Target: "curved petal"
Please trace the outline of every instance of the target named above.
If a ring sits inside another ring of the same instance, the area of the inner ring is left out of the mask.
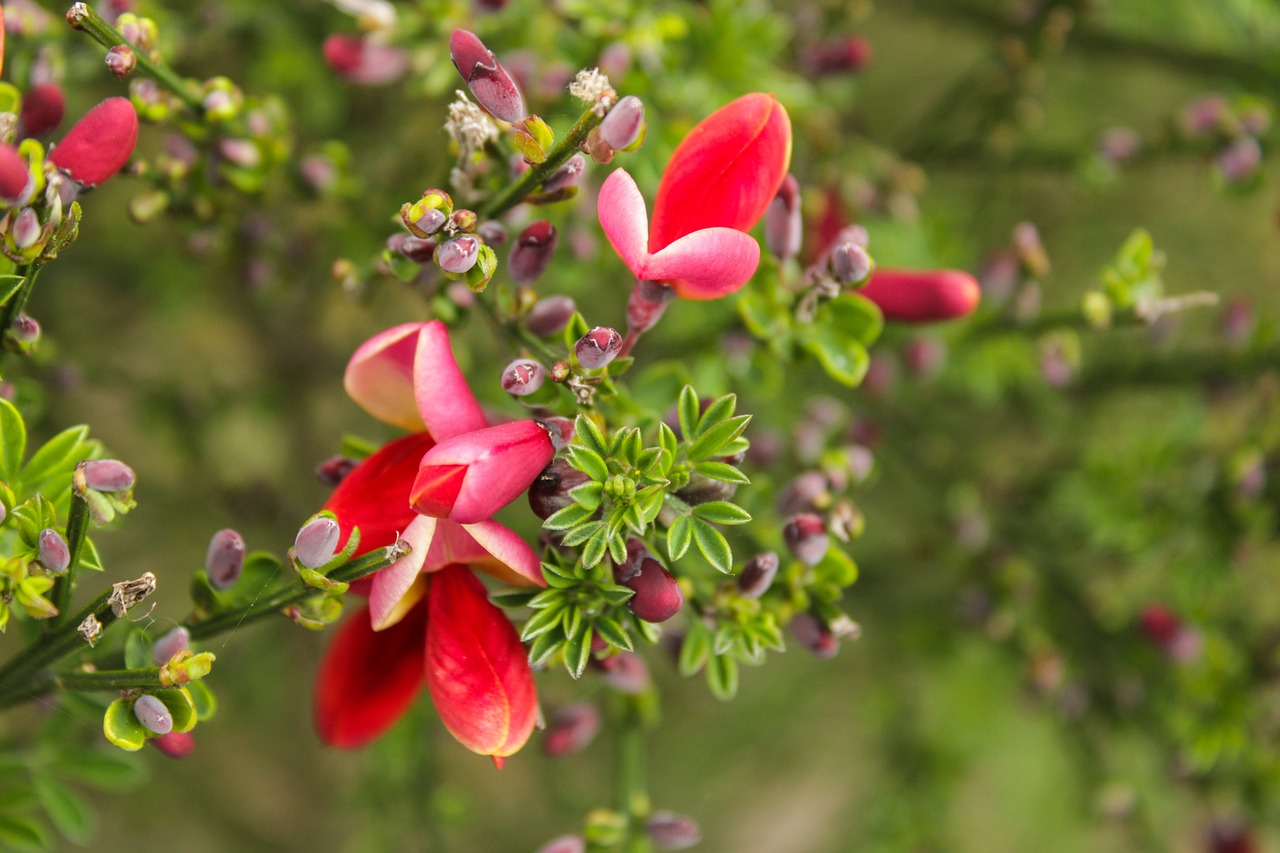
[[[886,320],[913,323],[937,322],[965,316],[976,308],[980,300],[981,290],[977,281],[967,273],[955,270],[898,270],[877,268],[866,285],[856,292],[879,306]]]
[[[674,288],[678,296],[688,299],[715,299],[735,292],[753,276],[760,261],[760,247],[756,240],[743,232],[727,228],[710,228],[693,232],[672,243],[650,258],[645,267],[643,278],[666,282]]]
[[[351,398],[373,416],[385,422],[410,430],[419,431],[425,427],[414,397],[414,362],[420,334],[427,323],[407,323],[390,328],[368,339],[355,352],[349,361],[344,376],[344,387]]]
[[[436,530],[436,519],[426,516],[417,516],[401,536],[412,548],[410,553],[375,574],[370,590],[370,614],[374,631],[379,631],[391,626],[398,615],[402,615],[399,606],[401,601],[421,572]]]
[[[472,573],[458,565],[450,565],[433,576],[429,595],[425,666],[427,686],[445,727],[467,748],[479,754],[504,757],[514,753],[528,740],[537,718],[537,702],[533,676],[517,632],[501,610],[489,602],[484,586]]]
[[[376,633],[371,629],[367,611],[361,610],[339,627],[320,666],[315,692],[315,723],[321,739],[329,745],[350,749],[364,746],[387,730],[410,706],[424,684],[424,662],[423,639],[426,632],[427,606],[419,606],[391,630]]]
[[[467,525],[486,519],[524,492],[555,455],[548,432],[532,420],[523,420],[465,433],[438,444],[425,455],[410,495],[411,504],[419,512]]]
[[[699,123],[676,148],[665,170],[656,195],[648,249],[654,253],[693,231],[714,227],[726,227],[742,231],[750,230],[763,214],[788,171],[791,151],[791,126],[786,111],[771,94],[754,93],[736,99]]]
[[[364,460],[347,474],[324,505],[324,509],[334,511],[342,531],[343,544],[353,528],[359,526],[361,537],[356,556],[393,544],[417,516],[410,506],[408,498],[422,457],[435,444],[428,433],[420,432],[390,442]]]
[[[461,527],[482,550],[483,554],[466,561],[473,567],[484,571],[504,582],[519,586],[546,586],[542,572],[540,559],[536,551],[521,537],[513,531],[490,519]]]
[[[139,125],[136,111],[129,99],[117,96],[104,100],[83,116],[49,154],[48,160],[82,184],[95,185],[102,183],[121,169],[131,156],[136,143]]]
[[[428,430],[437,441],[443,441],[463,433],[483,429],[489,424],[469,387],[453,355],[447,329],[441,321],[432,321],[423,325],[417,343],[413,371],[413,391],[418,411]]]
[[[634,180],[624,169],[616,169],[604,182],[599,192],[597,202],[597,213],[603,231],[616,252],[637,277],[643,278],[638,271],[642,268],[648,257],[648,231],[647,212],[644,200]]]

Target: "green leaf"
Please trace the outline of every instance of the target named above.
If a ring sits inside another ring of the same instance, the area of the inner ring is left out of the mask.
[[[692,540],[692,519],[688,516],[679,516],[667,531],[667,548],[669,559],[673,561],[680,559],[686,552]]]
[[[634,591],[627,587],[613,584],[600,584],[596,586],[597,592],[610,604],[615,605],[619,605],[624,603],[634,596]]]
[[[630,466],[640,468],[640,457],[643,450],[643,441],[639,429],[632,428],[625,431],[624,439],[621,448],[621,455]]]
[[[100,554],[96,546],[91,537],[86,536],[80,552],[80,556],[79,565],[81,569],[96,571],[104,571]]]
[[[20,815],[0,813],[0,846],[13,850],[28,851],[42,851],[50,848],[51,842],[44,828],[34,821]]]
[[[838,331],[846,337],[860,342],[864,347],[868,347],[878,339],[883,330],[884,323],[882,311],[867,298],[855,292],[841,294],[820,309],[817,322],[823,323]]]
[[[173,719],[173,731],[180,733],[189,732],[195,725],[197,721],[197,713],[194,701],[191,696],[185,688],[170,689],[154,691],[153,695],[162,702],[169,711]]]
[[[745,429],[751,419],[751,415],[742,415],[724,421],[710,428],[700,436],[687,451],[687,456],[689,460],[696,462],[718,455],[723,455],[723,447],[738,437]]]
[[[696,429],[700,413],[700,401],[696,392],[691,385],[685,385],[680,394],[678,405],[678,416],[682,435],[686,441],[692,440],[696,434]]]
[[[610,477],[608,467],[601,455],[585,447],[578,447],[570,446],[568,454],[568,461],[573,467],[586,474],[597,482],[602,482]]]
[[[203,722],[214,716],[217,710],[217,701],[215,696],[204,680],[190,682],[186,685],[186,689],[194,706],[197,720]]]
[[[829,376],[836,381],[849,387],[857,386],[865,375],[869,365],[869,357],[863,344],[828,327],[819,326],[815,324],[808,333],[799,338],[802,348],[815,357]]]
[[[742,524],[751,521],[751,516],[744,509],[729,501],[712,501],[695,506],[692,511],[692,515],[710,522],[728,525]]]
[[[733,558],[729,544],[723,535],[709,523],[701,519],[694,519],[692,523],[693,527],[693,537],[703,557],[715,568],[719,571],[727,574],[732,571]]]
[[[575,420],[575,440],[584,447],[601,456],[608,456],[605,438],[593,420],[585,415],[579,415]]]
[[[0,305],[4,305],[21,287],[25,279],[23,276],[11,275],[0,275]]]
[[[564,662],[567,669],[572,678],[577,679],[581,677],[590,658],[593,629],[589,624],[576,638],[569,639],[564,648]]]
[[[526,605],[532,609],[544,609],[548,607],[559,606],[564,606],[565,602],[564,595],[558,587],[540,591],[529,600]],[[573,579],[575,586],[577,581]]]
[[[518,590],[491,594],[489,598],[492,603],[499,607],[507,609],[513,609],[527,606],[529,600],[540,593],[540,591],[528,590]],[[557,582],[562,583],[566,580],[544,570],[544,574],[549,584],[554,585],[551,578],[556,578]]]
[[[634,651],[634,647],[628,634],[618,621],[602,616],[593,620],[592,624],[594,631],[612,646],[627,651]]]
[[[711,645],[712,631],[700,620],[694,620],[690,624],[681,645],[678,666],[680,674],[685,677],[689,677],[695,674],[704,667],[711,654]]]
[[[603,498],[604,486],[601,482],[592,481],[573,488],[569,491],[569,495],[579,504],[594,512],[599,506]]]
[[[582,316],[580,312],[575,312],[567,324],[563,332],[563,341],[566,348],[570,353],[574,352],[576,342],[590,331],[590,328]]]
[[[588,568],[594,566],[600,562],[606,551],[610,537],[605,529],[601,528],[587,541],[583,549],[582,558],[582,564]]]
[[[662,449],[666,450],[670,460],[674,461],[678,448],[678,440],[673,430],[663,421],[659,426],[659,438]]]
[[[536,611],[532,617],[526,622],[521,634],[521,642],[527,642],[544,634],[552,629],[560,627],[563,609],[554,607]]]
[[[564,642],[563,634],[558,630],[543,632],[535,639],[530,648],[529,659],[531,666],[539,666],[543,664],[563,646]],[[555,627],[559,627],[558,622]]]
[[[580,525],[574,528],[564,535],[562,542],[564,546],[571,547],[575,547],[589,540],[598,533],[603,532],[604,528],[604,521],[592,521]]]
[[[712,692],[719,700],[726,701],[731,700],[736,695],[739,679],[739,668],[736,659],[728,655],[710,656],[706,672],[708,684]]]
[[[822,559],[814,568],[814,575],[820,582],[831,583],[843,588],[850,586],[856,582],[858,575],[857,565],[851,557],[838,547],[829,547]]]
[[[125,751],[136,751],[145,744],[148,733],[133,713],[133,700],[117,699],[108,707],[104,716],[104,734],[112,744]]]
[[[585,522],[594,515],[595,509],[575,503],[564,507],[551,515],[543,523],[543,527],[549,530],[562,530],[575,527]]]
[[[81,425],[69,428],[56,435],[38,449],[22,471],[21,478],[25,487],[30,490],[39,490],[45,480],[56,473],[66,473],[71,471],[77,462],[88,456],[90,448],[85,446],[89,427]]]
[[[58,753],[47,766],[54,773],[100,790],[122,793],[143,783],[147,776],[145,768],[134,758],[112,751],[104,751],[96,749]]]
[[[729,394],[714,401],[702,414],[699,419],[697,429],[700,434],[713,426],[731,418],[736,410],[736,394]]]
[[[0,397],[0,480],[7,481],[16,489],[16,485],[19,481],[19,473],[27,439],[25,424],[18,410],[7,400]]]
[[[575,605],[569,605],[563,609],[563,628],[564,634],[567,640],[572,641],[579,635],[583,622],[582,613],[581,608]]]
[[[624,562],[627,556],[626,541],[626,536],[613,536],[608,539],[608,548],[610,556],[614,562],[619,564]],[[638,534],[643,533],[643,528],[635,531]]]
[[[47,777],[38,777],[33,780],[33,786],[37,797],[55,829],[67,838],[77,844],[83,845],[87,843],[94,830],[94,815],[83,799],[56,781]]]
[[[741,485],[750,483],[749,479],[736,467],[727,463],[709,460],[697,463],[694,470],[709,479]]]

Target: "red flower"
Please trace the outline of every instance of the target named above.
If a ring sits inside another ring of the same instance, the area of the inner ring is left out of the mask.
[[[128,98],[114,97],[105,100],[88,112],[53,149],[48,158],[51,163],[68,173],[81,184],[96,185],[108,179],[121,169],[131,156],[138,135],[138,121],[136,113]]]

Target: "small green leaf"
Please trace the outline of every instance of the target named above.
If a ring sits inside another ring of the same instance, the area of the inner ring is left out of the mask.
[[[596,586],[597,592],[609,603],[615,605],[619,605],[624,603],[634,596],[634,591],[626,587],[613,584],[600,584]]]
[[[680,674],[685,677],[689,677],[695,674],[704,667],[711,654],[711,630],[700,620],[694,620],[690,624],[681,644],[678,666]]]
[[[10,813],[0,813],[0,845],[8,849],[23,851],[43,851],[50,848],[51,842],[44,828],[34,821],[22,816]]]
[[[571,354],[574,351],[576,342],[590,331],[590,328],[582,316],[580,312],[575,312],[570,319],[563,332],[563,339],[565,347]]]
[[[719,571],[726,574],[731,572],[733,559],[730,547],[724,536],[709,523],[701,519],[694,519],[692,523],[693,529],[693,537],[703,557],[715,568]]]
[[[571,642],[578,636],[583,623],[582,612],[580,607],[573,605],[563,608],[563,629],[566,639]]]
[[[86,844],[93,833],[94,825],[93,814],[83,799],[58,782],[47,777],[36,777],[32,783],[36,795],[54,827],[67,838],[77,844],[82,845]]]
[[[696,429],[700,413],[700,401],[696,392],[691,385],[685,385],[680,394],[678,405],[678,416],[682,435],[686,441],[692,441],[696,433]]]
[[[579,504],[594,512],[599,506],[603,498],[604,486],[601,482],[592,481],[573,488],[568,494]]]
[[[722,655],[709,657],[707,669],[707,681],[712,693],[719,699],[723,701],[731,700],[736,694],[738,688],[739,670],[736,659],[728,655]]]
[[[667,539],[667,548],[669,559],[673,561],[680,559],[686,552],[692,540],[692,519],[688,516],[679,516],[668,530]]]
[[[31,490],[39,490],[45,480],[54,474],[68,472],[83,458],[88,456],[90,447],[85,446],[89,427],[81,425],[68,428],[52,438],[36,451],[23,470],[21,476],[24,486]]]
[[[751,520],[750,514],[736,504],[726,501],[712,501],[695,506],[692,511],[693,516],[718,524],[735,525],[746,523]]]
[[[559,650],[564,644],[563,634],[558,630],[543,632],[535,639],[530,648],[529,659],[531,666],[539,666],[543,664]],[[558,622],[554,627],[559,628]]]
[[[829,326],[813,324],[807,333],[799,338],[802,348],[814,356],[832,379],[850,387],[857,386],[865,375],[869,365],[869,357],[865,347],[860,341]]]
[[[745,429],[751,419],[751,415],[742,415],[724,421],[711,427],[696,440],[687,452],[687,458],[695,463],[717,455],[724,455],[723,447],[738,437]]]
[[[576,527],[591,518],[595,514],[595,509],[576,503],[564,507],[551,515],[543,523],[543,527],[549,530],[562,530]]]
[[[626,541],[626,536],[613,536],[608,539],[608,548],[610,556],[614,562],[620,564],[624,562],[627,556]],[[637,533],[643,533],[641,528]]]
[[[604,531],[604,521],[592,521],[580,525],[567,532],[562,539],[562,544],[568,547],[575,547]]]
[[[831,583],[843,588],[850,586],[856,582],[858,575],[857,565],[851,557],[838,547],[829,547],[822,559],[814,568],[814,577],[822,582]]]
[[[587,625],[576,638],[569,639],[564,648],[564,660],[566,668],[571,676],[576,680],[581,677],[590,658],[593,630],[591,626]]]
[[[593,620],[592,625],[596,633],[612,646],[627,651],[634,651],[634,647],[629,636],[623,627],[615,620],[602,616]]]
[[[6,399],[0,397],[0,480],[7,481],[16,489],[16,485],[19,481],[19,473],[27,439],[25,424],[18,410]]]
[[[217,701],[215,696],[204,679],[186,684],[186,690],[194,706],[197,720],[203,722],[214,716],[217,710]]]
[[[125,751],[135,751],[142,748],[146,741],[148,733],[133,713],[133,700],[116,699],[107,709],[104,716],[104,734],[112,744]]]
[[[536,611],[532,617],[526,622],[521,634],[521,642],[527,642],[544,634],[552,629],[560,626],[563,610],[553,607]]]
[[[751,483],[749,479],[736,467],[727,463],[716,461],[704,461],[698,463],[695,467],[696,472],[710,479],[725,482],[742,485]]]
[[[597,482],[602,482],[608,479],[610,475],[608,467],[601,455],[585,447],[570,446],[568,456],[568,461],[573,467],[586,474]]]
[[[11,275],[0,275],[0,305],[4,305],[21,287],[25,279],[23,276]]]
[[[499,607],[507,609],[513,609],[527,606],[529,600],[541,592],[532,590],[518,590],[491,594],[489,598],[492,603]],[[546,572],[544,567],[544,575],[551,585],[553,576],[560,583],[566,582],[563,578]]]
[[[585,415],[579,415],[575,420],[575,439],[584,447],[601,456],[608,455],[604,437],[593,420]]]
[[[643,447],[643,443],[640,431],[633,428],[625,431],[624,439],[622,443],[621,454],[628,464],[636,468],[641,467],[640,458]]]
[[[606,552],[608,543],[610,538],[605,529],[599,529],[585,544],[582,555],[582,562],[585,567],[589,568],[599,563]]]
[[[736,409],[736,394],[729,394],[714,401],[700,416],[697,427],[699,435],[711,427],[733,417]]]
[[[553,588],[540,591],[531,599],[527,601],[526,605],[532,609],[544,609],[548,607],[564,606],[565,600],[564,595],[560,589]],[[574,580],[575,586],[578,582]]]
[[[659,426],[659,438],[661,447],[666,450],[670,460],[674,461],[678,448],[678,440],[673,430],[663,421]]]

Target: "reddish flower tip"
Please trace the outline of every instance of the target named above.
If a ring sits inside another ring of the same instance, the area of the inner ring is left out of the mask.
[[[23,96],[20,118],[23,132],[29,137],[39,137],[55,129],[61,122],[65,113],[65,97],[60,87],[52,82],[33,85]]]
[[[867,285],[856,292],[879,306],[886,320],[913,323],[929,323],[959,318],[971,313],[979,304],[981,293],[979,283],[970,274],[954,270],[931,270],[927,271],[875,269]]]
[[[498,62],[495,56],[473,32],[456,28],[450,36],[450,53],[454,64],[478,103],[494,117],[512,123],[520,122],[528,115],[521,92],[516,83]]]
[[[49,161],[69,174],[78,182],[88,185],[97,185],[108,179],[123,167],[131,155],[137,139],[138,121],[136,112],[128,99],[114,96],[97,105],[76,124],[50,154]]]
[[[13,202],[21,199],[26,192],[28,185],[31,181],[31,176],[26,162],[18,153],[16,149],[8,145],[0,145],[0,198]]]

